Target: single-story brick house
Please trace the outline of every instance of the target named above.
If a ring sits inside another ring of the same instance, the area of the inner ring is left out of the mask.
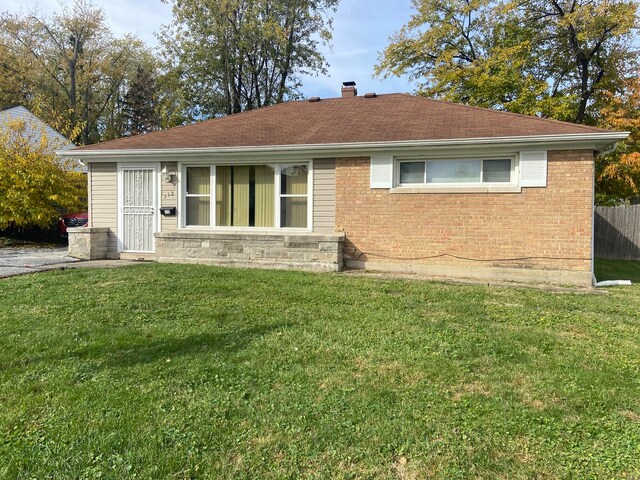
[[[628,133],[459,105],[405,94],[357,95],[354,84],[344,84],[341,98],[294,101],[190,125],[84,147],[63,154],[80,159],[89,166],[89,228],[70,230],[70,254],[86,258],[142,258],[160,261],[333,270],[347,267],[465,277],[588,285],[592,282],[594,156],[626,137]]]

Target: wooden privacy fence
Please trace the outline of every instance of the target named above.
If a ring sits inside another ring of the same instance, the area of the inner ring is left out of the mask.
[[[625,205],[613,207],[595,207],[595,257],[614,259],[640,260],[640,205]]]

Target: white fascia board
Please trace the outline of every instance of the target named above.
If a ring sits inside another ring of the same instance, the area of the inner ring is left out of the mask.
[[[154,149],[79,150],[66,150],[57,152],[59,156],[91,162],[101,161],[106,162],[120,161],[124,158],[148,161],[167,161],[187,158],[197,160],[199,156],[204,160],[215,158],[238,159],[282,159],[289,156],[306,157],[331,157],[369,155],[373,152],[379,153],[390,152],[396,155],[405,154],[426,149],[449,149],[454,148],[464,150],[482,147],[504,147],[517,148],[538,146],[543,143],[546,149],[587,149],[600,150],[627,138],[630,132],[609,132],[604,133],[480,138],[406,141],[355,143],[261,146]]]

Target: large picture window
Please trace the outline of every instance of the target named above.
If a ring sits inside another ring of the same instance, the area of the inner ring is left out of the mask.
[[[399,161],[398,181],[399,185],[419,185],[423,184],[432,185],[461,184],[501,184],[510,183],[512,178],[513,160],[509,158],[497,158],[499,159],[449,160],[441,160]]]
[[[210,226],[213,207],[214,226],[219,227],[295,228],[304,229],[308,228],[309,205],[309,167],[305,164],[277,164],[273,165],[221,165],[202,167],[185,167],[186,180],[185,197],[185,226]],[[214,187],[212,193],[210,177],[212,171],[215,178]]]

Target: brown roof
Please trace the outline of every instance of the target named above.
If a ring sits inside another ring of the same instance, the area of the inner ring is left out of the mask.
[[[324,99],[317,102],[301,101],[289,102],[229,116],[142,135],[118,139],[84,147],[81,150],[152,149],[332,144],[371,142],[481,138],[518,136],[605,133],[609,131],[593,127],[461,105],[404,94],[385,94],[374,98],[356,97]]]

